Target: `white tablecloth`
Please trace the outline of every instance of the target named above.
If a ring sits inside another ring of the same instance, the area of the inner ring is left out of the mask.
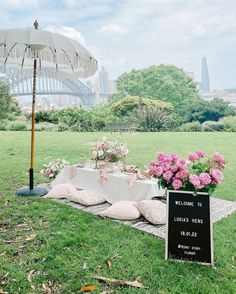
[[[164,190],[158,188],[157,181],[153,179],[136,180],[133,185],[134,186],[129,187],[129,182],[133,174],[130,175],[118,173],[106,173],[107,181],[101,182],[100,174],[99,170],[89,169],[91,168],[69,167],[69,166],[64,168],[61,172],[52,183],[52,186],[63,183],[70,183],[80,189],[87,189],[94,190],[103,194],[106,200],[110,203],[114,203],[123,200],[130,200],[137,201],[146,199],[150,199],[155,196],[160,196],[164,194]]]

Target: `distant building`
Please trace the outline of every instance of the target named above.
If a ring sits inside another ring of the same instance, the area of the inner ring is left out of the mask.
[[[105,71],[105,69],[103,65],[101,69],[99,72],[99,83],[100,93],[105,94],[109,94],[110,92],[109,78],[108,73],[109,72]]]
[[[110,83],[110,93],[113,94],[117,92],[117,86],[116,88],[117,84],[116,86],[117,80],[111,80],[109,81]]]
[[[203,57],[202,60],[202,79],[201,83],[200,88],[202,91],[203,92],[209,92],[210,90],[209,74],[208,71],[207,61],[206,57]]]
[[[214,99],[215,98],[219,98],[224,100],[225,101],[230,103],[231,105],[236,107],[236,91],[229,92],[226,90],[222,91],[218,91],[206,92],[201,94],[203,99],[206,100],[210,101]]]

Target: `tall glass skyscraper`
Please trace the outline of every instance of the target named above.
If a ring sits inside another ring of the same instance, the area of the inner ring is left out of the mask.
[[[209,74],[208,71],[207,61],[206,57],[203,57],[202,60],[202,73],[201,90],[204,92],[209,92],[210,90]]]
[[[106,71],[105,70],[104,66],[102,66],[101,70],[99,72],[99,79],[100,93],[110,93],[109,80],[108,72]]]

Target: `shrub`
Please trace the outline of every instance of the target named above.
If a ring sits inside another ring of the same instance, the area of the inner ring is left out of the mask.
[[[224,124],[223,125],[224,131],[229,132],[236,132],[236,116],[230,116],[226,117],[220,120],[220,123]]]
[[[66,131],[69,130],[69,126],[66,124],[62,122],[59,122],[57,126],[57,131],[60,132]]]
[[[25,123],[19,122],[13,122],[7,125],[7,130],[14,131],[26,131],[27,129],[27,125]]]
[[[218,121],[219,122],[213,121],[207,121],[202,124],[203,131],[224,131],[224,126],[222,122]]]
[[[5,120],[0,120],[0,131],[5,131],[7,128],[7,121]]]
[[[186,123],[182,125],[178,128],[178,131],[185,132],[198,132],[202,131],[202,127],[200,123],[197,121],[194,122]]]
[[[131,118],[131,121],[135,129],[141,131],[163,131],[170,130],[172,123],[172,116],[169,111],[152,106],[143,106],[133,111]]]
[[[57,131],[57,124],[50,123],[44,122],[40,122],[42,123],[36,123],[35,126],[35,131],[49,131],[47,132],[53,131]],[[31,125],[29,125],[28,128],[29,131],[31,131]]]

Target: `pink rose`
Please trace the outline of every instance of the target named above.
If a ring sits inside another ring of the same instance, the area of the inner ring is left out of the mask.
[[[167,163],[162,166],[162,167],[164,171],[169,171],[171,167],[170,164]]]
[[[173,162],[177,161],[178,158],[176,154],[172,154],[170,155]]]
[[[163,161],[165,159],[166,155],[166,154],[162,152],[158,154],[157,157],[158,162],[159,161]]]
[[[199,160],[199,157],[197,153],[190,153],[188,157],[189,160],[195,162],[193,161]]]
[[[178,166],[176,165],[172,165],[174,166],[170,166],[172,167],[170,168],[173,173],[177,172],[178,170]]]
[[[149,174],[152,175],[154,174],[157,168],[157,164],[155,162],[151,162],[149,166]]]
[[[212,178],[212,183],[214,184],[218,184],[216,185],[220,184],[223,179],[224,178],[222,172],[218,170],[219,169],[211,168],[209,172],[209,174],[210,174]]]
[[[170,171],[166,171],[163,175],[163,178],[168,182],[169,182],[173,175],[174,174]]]
[[[224,157],[221,153],[217,152],[215,152],[213,156],[216,162],[220,162],[224,161]]]
[[[181,188],[182,186],[182,181],[178,179],[174,179],[172,184],[175,191],[176,190],[177,190]]]
[[[195,152],[198,156],[199,158],[203,158],[205,156],[205,152],[200,150]]]
[[[154,172],[155,175],[157,176],[161,176],[163,174],[163,170],[161,166],[160,168],[159,165]]]
[[[205,186],[201,184],[198,176],[196,175],[191,175],[189,178],[190,183],[192,183],[196,190],[197,189],[201,189]]]
[[[178,158],[176,165],[180,168],[184,168],[186,164],[186,161],[185,160],[180,158],[179,160]]]
[[[188,172],[185,170],[181,170],[180,173],[180,179],[186,178],[188,176]]]
[[[200,183],[205,186],[206,185],[207,185],[211,183],[211,178],[209,174],[207,173],[201,173],[199,176]]]
[[[48,167],[45,171],[46,175],[49,176],[50,176],[51,172],[51,171]]]
[[[180,179],[181,177],[180,176],[180,172],[177,172],[175,176],[175,178]]]
[[[219,167],[222,169],[226,168],[225,167],[225,162],[224,157],[221,153],[217,152],[215,152],[213,156],[214,159],[218,166]]]

